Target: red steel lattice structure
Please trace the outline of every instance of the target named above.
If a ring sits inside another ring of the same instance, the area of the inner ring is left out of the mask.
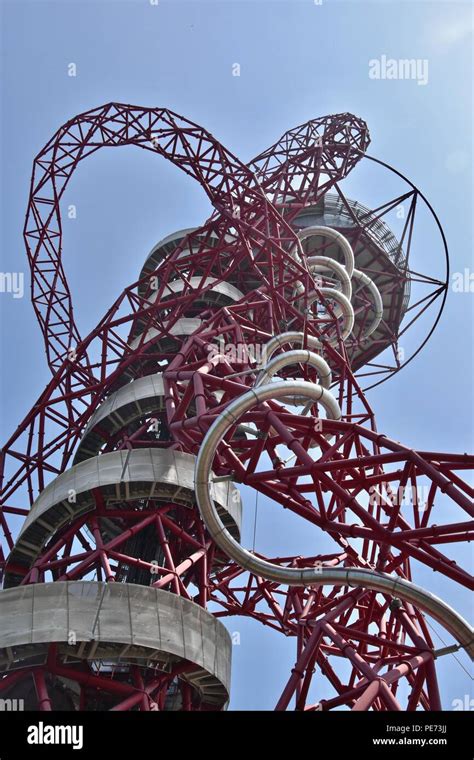
[[[243,614],[296,639],[296,661],[276,709],[328,710],[344,706],[356,710],[441,709],[434,649],[425,614],[435,617],[472,656],[472,630],[452,609],[413,583],[412,568],[418,562],[471,589],[469,570],[455,563],[457,545],[472,538],[472,489],[461,475],[473,465],[468,455],[413,450],[379,433],[360,378],[390,369],[374,359],[392,350],[398,370],[398,340],[418,316],[446,294],[446,284],[409,268],[416,207],[425,199],[414,187],[372,211],[347,198],[339,184],[366,156],[369,139],[366,123],[348,113],[321,118],[291,130],[246,166],[201,127],[167,110],[110,104],[67,121],[36,158],[24,234],[32,274],[32,300],[43,334],[52,381],[2,451],[3,604],[4,631],[0,638],[1,696],[25,698],[27,709],[223,709],[229,698],[230,642],[218,618]],[[174,233],[154,247],[136,283],[126,289],[87,338],[79,335],[61,256],[60,200],[78,162],[101,147],[133,144],[159,154],[199,181],[216,211],[201,228]],[[289,510],[315,532],[316,556],[267,557],[240,549],[241,507],[238,484]],[[403,201],[410,209],[398,241],[381,217]],[[433,291],[409,306],[411,284],[425,282]],[[402,502],[407,490],[412,498],[410,511]],[[321,697],[321,675],[328,686]]]

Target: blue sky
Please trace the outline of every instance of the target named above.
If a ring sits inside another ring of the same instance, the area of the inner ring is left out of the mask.
[[[33,158],[59,126],[76,114],[112,100],[140,105],[167,107],[208,128],[231,152],[248,161],[291,127],[323,114],[349,111],[367,120],[372,138],[370,153],[399,169],[420,187],[438,212],[447,235],[453,273],[472,267],[472,14],[470,2],[378,2],[323,0],[321,6],[309,0],[203,2],[90,0],[52,2],[2,1],[2,174],[1,225],[2,272],[24,272],[28,291],[29,279],[22,235]],[[160,238],[174,230],[202,223],[211,210],[200,188],[173,167],[146,152],[127,149],[101,151],[80,167],[67,189],[63,205],[75,204],[78,218],[64,221],[64,258],[81,332],[86,335],[126,285],[135,280],[149,249]],[[407,368],[369,395],[380,429],[392,438],[422,449],[469,451],[473,436],[472,381],[473,293],[450,293],[442,322],[427,348]],[[9,436],[49,380],[40,334],[27,294],[21,300],[1,292],[2,440]],[[228,628],[241,634],[241,645],[234,647],[232,708],[272,709],[292,666],[293,643],[247,620],[233,620]],[[428,83],[420,86],[415,80],[370,80],[368,61],[382,56],[428,60]],[[451,656],[439,662],[445,707],[469,692],[472,682]],[[451,583],[421,570],[417,579],[469,616],[469,598]],[[370,205],[379,185],[355,180],[361,202]],[[428,236],[418,252],[427,272],[435,256]],[[76,63],[77,77],[68,76],[68,64]],[[231,76],[233,63],[240,63],[240,77]],[[272,532],[269,541],[277,550],[279,537]],[[258,531],[271,530],[262,516]],[[247,525],[252,525],[252,505],[247,507]]]

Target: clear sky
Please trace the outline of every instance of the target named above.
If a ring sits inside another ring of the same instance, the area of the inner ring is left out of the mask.
[[[391,2],[287,0],[213,1],[150,0],[2,1],[2,130],[1,271],[25,273],[26,293],[22,300],[0,292],[2,379],[2,441],[9,436],[49,380],[42,341],[28,297],[29,278],[22,233],[33,159],[57,128],[74,115],[113,100],[137,105],[167,107],[204,126],[241,159],[249,160],[291,127],[321,115],[349,111],[367,120],[372,138],[370,153],[398,168],[419,186],[438,212],[449,242],[452,272],[472,271],[472,3],[442,2]],[[64,257],[81,333],[87,334],[126,285],[136,280],[147,252],[158,239],[177,229],[201,224],[212,210],[199,187],[170,165],[142,150],[101,151],[79,168],[66,192],[63,205],[75,204],[78,218],[64,221]],[[442,322],[427,348],[406,369],[369,394],[381,432],[416,448],[446,451],[470,451],[473,436],[472,361],[473,294],[450,291]],[[241,644],[234,647],[232,708],[272,709],[293,664],[293,643],[245,619],[229,622],[230,631],[240,631]],[[387,58],[428,60],[427,82],[369,78],[369,60]],[[469,692],[473,681],[450,656],[439,663],[445,709]],[[421,569],[416,579],[469,617],[469,598],[451,583]],[[279,537],[264,515],[258,520],[260,546],[279,547]],[[429,237],[418,252],[428,273],[434,254]],[[358,199],[369,206],[379,187],[366,182]],[[247,533],[253,524],[252,503],[246,509]],[[231,75],[234,63],[240,63],[240,77]],[[75,63],[77,76],[68,76],[69,64]]]

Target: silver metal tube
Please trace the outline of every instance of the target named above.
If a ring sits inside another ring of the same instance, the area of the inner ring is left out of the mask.
[[[299,243],[311,237],[325,237],[330,239],[336,243],[340,248],[344,257],[345,265],[349,277],[351,277],[355,266],[354,259],[354,254],[351,246],[346,237],[336,230],[330,227],[322,226],[311,226],[300,230],[297,234],[299,239]],[[291,252],[295,252],[296,246],[294,246]]]
[[[363,334],[363,338],[368,338],[377,328],[381,321],[383,316],[384,307],[381,295],[374,281],[363,272],[357,269],[354,269],[353,274],[353,279],[359,282],[369,290],[374,304],[374,316],[368,327],[365,327]]]
[[[313,256],[305,260],[311,273],[316,273],[329,270],[334,273],[341,283],[341,288],[344,295],[349,299],[351,298],[352,290],[351,279],[345,267],[335,260],[324,256]],[[302,283],[298,282],[295,289],[299,292],[304,292],[304,287]]]
[[[286,352],[270,360],[262,370],[256,381],[255,386],[259,386],[267,382],[284,367],[299,363],[302,364],[308,364],[317,370],[321,386],[327,389],[331,386],[332,374],[330,368],[326,361],[320,356],[308,350],[301,349]]]
[[[291,387],[293,393],[319,402],[325,390],[321,387],[304,381],[288,381],[265,385],[249,391],[231,402],[211,426],[201,445],[195,468],[195,485],[197,502],[203,519],[212,537],[220,548],[241,567],[266,579],[294,586],[348,585],[373,589],[412,603],[442,624],[468,652],[474,660],[474,632],[467,622],[447,604],[437,597],[412,583],[386,574],[364,569],[327,568],[311,567],[303,568],[283,567],[258,557],[245,549],[227,531],[218,514],[209,491],[212,466],[217,447],[226,433],[239,419],[249,409],[268,400],[287,396]]]
[[[297,331],[289,331],[274,336],[268,341],[263,350],[264,361],[268,362],[271,358],[276,350],[286,344],[300,343],[302,346],[305,342],[309,349],[321,349],[322,347],[321,341],[316,337]]]
[[[336,317],[343,317],[342,341],[345,341],[351,333],[354,325],[354,311],[351,303],[343,293],[332,288],[323,287],[318,290],[325,298],[332,299],[337,302],[338,306],[334,311]],[[309,295],[307,304],[308,308],[319,298],[319,294],[314,293]],[[327,339],[330,344],[338,343],[338,335]]]

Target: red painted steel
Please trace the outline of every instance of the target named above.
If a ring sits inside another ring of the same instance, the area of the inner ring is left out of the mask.
[[[373,413],[345,345],[336,311],[305,262],[290,254],[297,241],[298,215],[334,191],[348,208],[340,183],[366,156],[369,139],[366,123],[350,114],[327,116],[293,129],[246,166],[201,127],[167,110],[111,103],[73,118],[59,129],[35,160],[24,233],[32,277],[32,300],[41,328],[53,379],[2,450],[2,568],[14,544],[19,521],[48,482],[71,465],[86,424],[106,397],[132,379],[163,371],[166,407],[105,439],[101,452],[157,446],[197,455],[206,430],[231,400],[253,387],[258,369],[248,347],[261,347],[273,336],[292,329],[320,339],[334,378],[333,392],[343,412],[340,421],[323,419],[316,403],[305,414],[274,401],[258,405],[235,424],[213,463],[216,475],[253,489],[298,516],[334,546],[311,557],[282,556],[271,560],[290,566],[326,565],[377,569],[410,580],[418,562],[461,585],[472,588],[470,572],[459,564],[458,544],[472,539],[472,489],[462,475],[474,462],[468,455],[413,450],[378,432]],[[149,499],[145,506],[131,501],[112,510],[97,491],[95,510],[76,518],[50,538],[30,568],[7,563],[7,572],[18,574],[23,584],[62,580],[96,579],[119,582],[134,570],[136,579],[218,610],[216,616],[247,615],[296,641],[296,663],[277,703],[277,709],[323,710],[344,706],[357,710],[440,709],[433,644],[425,617],[411,605],[367,589],[286,587],[250,574],[225,557],[209,538],[197,510]],[[70,177],[80,161],[102,147],[132,144],[163,156],[199,182],[216,212],[139,281],[126,289],[87,338],[82,337],[74,321],[73,303],[62,264],[60,201]],[[47,662],[33,670],[38,709],[58,705],[58,677],[78,683],[81,709],[164,709],[179,689],[181,709],[206,709],[179,674],[190,667],[182,664],[164,674],[141,668],[99,670],[63,663],[52,643]],[[422,275],[412,270],[408,261],[416,208],[424,197],[414,188],[375,210],[365,226],[357,217],[348,238],[355,249],[379,214],[403,201],[410,209],[399,247],[406,256],[385,288],[397,292]],[[244,294],[240,301],[213,306],[200,303],[217,283],[230,283]],[[445,298],[447,284],[432,278],[433,294],[415,305],[414,320],[437,297]],[[30,681],[30,670],[4,675],[0,688],[5,693]],[[172,336],[179,319],[196,316],[202,323],[190,337]],[[285,368],[279,375],[317,381],[315,370],[305,365]],[[158,564],[135,552],[133,540],[158,547],[161,559]],[[393,315],[387,317],[394,355],[403,331]],[[332,689],[333,697],[318,697],[321,676]],[[157,416],[165,436],[150,433],[150,420]],[[371,267],[385,254],[374,243]],[[182,289],[169,295],[168,282],[179,281]],[[309,307],[312,292],[325,313]],[[367,376],[379,349],[365,360]],[[121,528],[112,534],[106,529],[112,518]],[[295,458],[290,462],[281,459],[282,446]],[[222,350],[222,346],[240,347],[235,356]],[[367,343],[355,336],[356,347],[365,352]],[[295,283],[302,283],[303,296],[295,296]],[[409,492],[411,508],[400,501]]]

